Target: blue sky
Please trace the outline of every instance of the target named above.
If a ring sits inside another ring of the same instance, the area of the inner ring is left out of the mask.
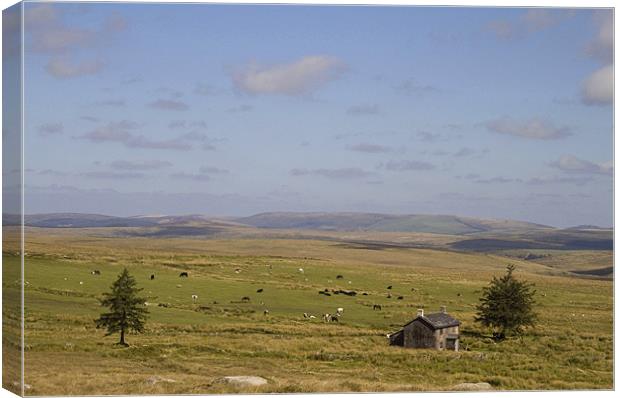
[[[612,27],[610,11],[582,9],[266,6],[154,4],[25,4],[26,213],[70,211],[123,215],[196,213],[233,216],[269,211],[365,211],[395,213],[423,213],[518,219],[560,226],[583,224],[612,225],[613,130],[612,125]]]

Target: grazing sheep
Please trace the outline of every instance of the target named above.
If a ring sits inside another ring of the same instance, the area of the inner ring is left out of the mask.
[[[258,293],[262,293],[263,292],[263,288],[260,288],[259,290],[258,288],[256,292]]]
[[[382,309],[381,305],[377,304],[374,304],[373,306],[373,310],[382,310]]]
[[[198,296],[194,294],[193,293],[191,297],[194,304],[195,302],[196,304],[196,302],[198,298]]]
[[[188,272],[181,272],[179,275],[179,277],[188,277]]]

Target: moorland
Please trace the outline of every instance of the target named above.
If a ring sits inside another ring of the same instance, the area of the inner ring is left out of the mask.
[[[613,389],[613,230],[589,225],[562,229],[527,222],[419,215],[402,216],[350,213],[270,213],[242,218],[212,218],[200,216],[163,216],[117,217],[77,214],[27,215],[25,230],[24,323],[25,393],[29,395],[79,395],[256,392],[402,391],[446,391],[461,383],[485,382],[499,390]],[[499,343],[473,319],[481,290],[495,276],[502,275],[508,263],[517,265],[516,277],[536,284],[537,326]],[[98,300],[125,266],[137,280],[150,314],[145,333],[127,336],[129,347],[116,346],[117,338],[95,328],[94,321],[102,311]],[[461,350],[457,352],[406,349],[389,345],[386,336],[414,318],[418,307],[432,313],[444,305],[461,323]],[[19,325],[20,258],[17,220],[5,214],[3,251],[4,337],[5,357],[19,351],[18,329]],[[269,383],[259,387],[236,387],[221,382],[222,376],[251,375],[264,377]],[[337,307],[345,310],[338,323],[323,323],[320,315],[334,312]],[[4,366],[4,386],[14,389],[17,375]],[[355,295],[317,293],[326,289],[356,291]]]

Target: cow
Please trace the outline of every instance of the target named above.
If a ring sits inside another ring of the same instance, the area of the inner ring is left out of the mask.
[[[399,296],[398,295],[397,300],[403,300],[404,298],[404,296]]]
[[[263,313],[265,316],[269,315],[269,310],[267,309],[266,308],[263,312]]]
[[[188,273],[189,272],[181,272],[179,275],[179,277],[187,277],[189,276]]]
[[[389,298],[393,298],[392,297],[391,293],[388,293],[386,297],[389,299]]]
[[[343,279],[343,275],[338,275],[337,274],[336,279]]]
[[[330,322],[339,322],[339,315],[337,314],[333,314],[335,315],[330,315]]]
[[[345,310],[341,307],[337,308],[337,313],[338,315],[342,315],[344,311]]]
[[[304,311],[303,316],[304,318],[308,319],[309,318],[309,314],[305,312]]]
[[[153,274],[150,275],[150,280],[154,280],[155,279],[155,275]]]
[[[393,289],[392,288],[392,285],[391,285],[386,288],[389,290]]]
[[[246,296],[245,296],[241,298],[241,301],[244,302],[248,302],[250,301],[250,297]]]
[[[198,296],[194,294],[193,293],[191,297],[194,304],[195,302],[196,304],[196,302],[198,298]]]
[[[298,270],[300,273],[304,273],[304,269],[303,268],[299,268]]]
[[[373,306],[373,310],[380,310],[378,311],[382,310],[382,309],[381,305],[377,304],[374,304]]]
[[[99,270],[94,270],[90,273],[93,275],[99,275],[101,274]]]
[[[364,292],[363,291],[362,295],[367,296],[368,296],[368,293]]]
[[[263,292],[263,288],[259,288],[259,290],[258,288],[256,292],[258,293],[262,293]]]

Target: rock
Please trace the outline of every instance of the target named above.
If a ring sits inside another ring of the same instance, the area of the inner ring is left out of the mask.
[[[172,383],[176,382],[176,380],[167,378],[165,378],[158,376],[150,376],[152,377],[148,377],[145,381],[146,384],[150,385],[154,385],[161,382]]]
[[[484,382],[480,382],[478,383],[461,383],[457,384],[452,387],[453,390],[466,391],[486,391],[493,390],[493,387],[488,383]]]
[[[264,385],[268,383],[267,379],[257,376],[228,376],[222,378],[221,381],[228,384],[240,387],[254,387]]]

